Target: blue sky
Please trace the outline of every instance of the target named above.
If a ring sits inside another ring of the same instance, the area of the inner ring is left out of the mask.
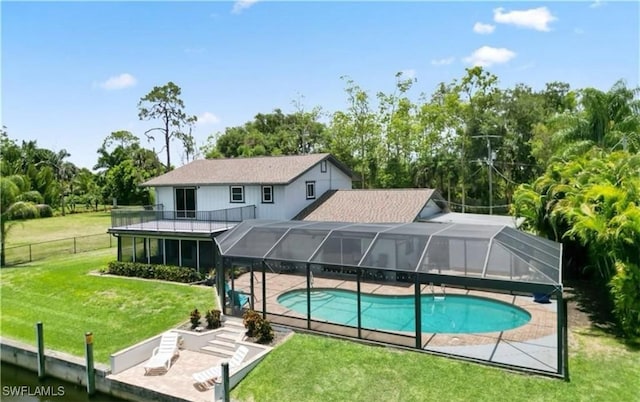
[[[1,2],[2,29],[2,121],[12,139],[37,140],[39,146],[55,150],[65,149],[71,153],[69,160],[81,167],[93,167],[102,140],[113,131],[128,130],[141,137],[144,131],[156,125],[137,120],[137,101],[154,87],[172,81],[181,87],[187,113],[200,117],[193,133],[199,146],[204,143],[209,135],[251,120],[255,114],[279,108],[288,113],[296,110],[291,102],[301,95],[306,110],[319,105],[326,114],[345,108],[346,98],[341,76],[347,75],[371,94],[392,90],[396,71],[417,77],[413,93],[431,93],[437,84],[464,76],[464,68],[480,64],[499,77],[501,88],[524,83],[541,90],[548,81],[565,81],[574,88],[591,87],[607,90],[620,78],[633,88],[639,84],[639,2],[342,2],[282,2],[260,1],[179,3],[175,2]],[[182,164],[177,142],[173,144],[172,163]],[[141,140],[144,146],[158,150],[163,146]]]

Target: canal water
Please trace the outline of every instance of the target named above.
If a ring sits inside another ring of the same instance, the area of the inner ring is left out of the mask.
[[[103,394],[97,393],[89,398],[86,387],[52,378],[46,378],[42,381],[38,380],[36,372],[31,371],[9,364],[2,362],[0,366],[0,400],[3,402],[61,402],[65,401],[82,402],[124,402],[124,400]]]

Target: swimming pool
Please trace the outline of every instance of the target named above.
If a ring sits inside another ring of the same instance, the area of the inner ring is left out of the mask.
[[[496,300],[466,295],[446,295],[443,299],[428,295],[421,295],[421,320],[422,332],[437,333],[476,333],[502,331],[515,328],[528,323],[532,316],[522,308]],[[415,312],[413,295],[399,296],[390,296],[361,293],[362,327],[371,329],[415,332]],[[357,292],[337,289],[312,289],[311,294],[311,315],[312,319],[353,326],[357,326]],[[284,293],[278,297],[278,303],[306,316],[307,312],[307,296],[305,288]]]

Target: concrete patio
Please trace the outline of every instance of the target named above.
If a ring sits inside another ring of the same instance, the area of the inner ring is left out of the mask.
[[[242,322],[231,317],[225,317],[224,325],[221,329],[199,333],[181,330],[173,330],[180,334],[182,340],[178,356],[174,358],[169,370],[157,370],[146,372],[144,366],[151,355],[151,350],[159,343],[159,336],[149,339],[115,354],[111,358],[111,367],[112,373],[107,376],[108,380],[120,383],[120,388],[127,388],[142,401],[152,400],[175,401],[192,401],[197,402],[214,400],[214,388],[206,389],[195,382],[192,375],[228,360],[234,349],[240,346],[246,346],[249,352],[239,368],[230,373],[230,386],[234,386],[270,352],[273,348],[241,340],[241,336],[229,341],[230,351],[213,347],[214,343],[220,345],[222,339],[230,339],[224,327],[232,327],[232,332],[242,334],[238,328],[242,326]],[[218,388],[218,394],[222,391]]]

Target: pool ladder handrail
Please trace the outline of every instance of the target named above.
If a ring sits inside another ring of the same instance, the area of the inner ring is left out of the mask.
[[[446,293],[446,289],[445,284],[441,284],[440,286],[441,286],[442,295],[440,296],[436,296],[434,289],[434,285],[432,281],[430,284],[429,284],[432,295],[434,299],[434,301],[441,301],[445,299]]]

